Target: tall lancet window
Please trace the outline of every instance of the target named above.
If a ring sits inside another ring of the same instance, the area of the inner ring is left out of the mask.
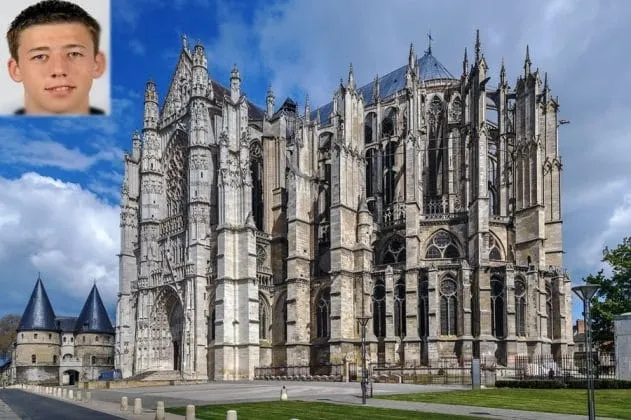
[[[377,338],[385,338],[386,334],[386,292],[384,279],[381,277],[376,280],[373,289],[373,294],[372,298],[373,302],[373,332]]]
[[[258,230],[263,230],[264,211],[263,196],[263,181],[264,173],[263,158],[261,146],[258,142],[252,144],[250,151],[250,167],[252,182],[252,208],[254,221]]]
[[[181,131],[177,131],[170,140],[164,154],[166,184],[164,191],[166,192],[167,216],[171,216],[179,214],[184,210],[187,198],[187,175],[188,169],[186,156],[187,152],[187,139],[185,134]],[[160,193],[164,190],[162,183],[158,181],[153,181],[153,184],[143,185],[143,187],[150,188],[153,193]]]
[[[394,312],[395,320],[394,318],[395,335],[398,337],[406,337],[406,306],[405,293],[406,295],[405,278],[400,278],[397,282],[395,286],[394,295]]]
[[[428,112],[429,132],[428,154],[429,172],[429,177],[428,194],[432,197],[440,197],[445,191],[444,185],[445,179],[444,173],[445,171],[445,159],[446,152],[443,137],[444,113],[442,101],[438,96],[434,96],[430,103]]]
[[[526,291],[525,282],[521,279],[516,279],[515,282],[515,313],[516,335],[519,337],[526,337]]]
[[[369,198],[374,196],[376,191],[375,184],[375,175],[374,166],[376,161],[375,154],[375,149],[370,149],[366,151],[366,197]]]
[[[383,158],[383,177],[384,199],[384,206],[390,205],[395,201],[397,172],[396,169],[396,158],[397,143],[392,141],[387,144],[385,154]]]
[[[451,278],[445,278],[440,285],[440,315],[441,335],[449,335],[454,336],[458,334],[457,329],[457,308],[458,304],[457,295],[457,284],[455,280]]]
[[[381,126],[382,134],[382,138],[388,138],[394,136],[396,133],[397,116],[394,108],[390,107],[385,111],[385,116],[382,120]]]
[[[492,215],[500,215],[499,209],[498,194],[499,187],[498,154],[497,146],[495,141],[490,141],[488,144],[488,160],[487,175],[489,199],[489,213]]]
[[[271,315],[270,306],[267,301],[262,294],[259,294],[259,340],[266,340],[271,338],[269,334],[271,329]]]
[[[491,311],[492,331],[492,335],[497,338],[503,338],[505,335],[504,323],[505,301],[505,293],[504,282],[502,278],[495,276],[491,278]]]
[[[376,141],[377,134],[377,117],[376,113],[372,112],[365,117],[364,123],[364,127],[365,145],[368,145]]]
[[[326,338],[330,337],[330,290],[331,289],[327,288],[321,291],[316,302],[316,334],[317,338]]]

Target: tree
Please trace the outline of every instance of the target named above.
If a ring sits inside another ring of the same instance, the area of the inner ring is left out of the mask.
[[[20,315],[14,314],[5,314],[0,320],[0,358],[7,356],[11,345],[15,341],[17,333],[16,330],[18,327],[20,319]]]
[[[612,273],[610,278],[604,275],[604,270],[600,270],[598,274],[587,276],[584,280],[588,283],[597,284],[601,286],[592,304],[592,334],[594,341],[601,349],[610,351],[613,346],[613,320],[614,316],[631,311],[631,237],[627,237],[614,249],[604,248],[602,261],[607,263],[611,268]]]

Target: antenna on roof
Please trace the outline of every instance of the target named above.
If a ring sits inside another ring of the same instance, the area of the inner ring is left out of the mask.
[[[427,35],[428,37],[428,48],[425,52],[430,55],[432,54],[431,47],[431,46],[433,39],[431,33],[431,29],[430,29]]]

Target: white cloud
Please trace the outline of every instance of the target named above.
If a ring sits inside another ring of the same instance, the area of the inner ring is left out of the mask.
[[[143,43],[137,39],[132,39],[129,43],[129,47],[132,52],[136,55],[143,56],[145,55],[146,51],[145,47]]]
[[[3,268],[3,274],[0,278],[0,289],[5,290],[10,288],[20,299],[0,296],[0,308],[26,304],[38,272],[42,276],[56,312],[65,308],[78,312],[95,280],[106,305],[114,304],[117,291],[118,264],[116,254],[119,250],[119,208],[103,202],[92,193],[75,184],[65,182],[31,172],[24,174],[18,179],[0,178],[0,264]]]

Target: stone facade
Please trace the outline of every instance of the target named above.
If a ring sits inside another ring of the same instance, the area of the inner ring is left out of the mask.
[[[126,154],[121,213],[120,292],[117,321],[117,365],[126,377],[149,370],[174,370],[191,379],[252,379],[255,366],[322,365],[360,359],[359,316],[371,316],[367,331],[370,362],[390,364],[425,364],[437,359],[463,365],[474,356],[503,364],[515,356],[571,352],[572,338],[570,281],[562,267],[560,160],[558,152],[558,101],[552,97],[547,78],[532,70],[528,51],[515,88],[509,87],[503,64],[496,87],[491,87],[478,36],[471,65],[465,52],[461,77],[454,77],[434,58],[430,47],[420,59],[411,47],[406,65],[358,89],[352,67],[328,104],[312,109],[307,97],[303,111],[289,98],[279,108],[270,87],[264,111],[247,101],[240,89],[241,79],[236,67],[231,73],[229,89],[209,77],[204,49],[199,43],[190,50],[185,37],[176,70],[161,107],[154,82],[146,83],[143,134],[133,134],[131,154]]]

